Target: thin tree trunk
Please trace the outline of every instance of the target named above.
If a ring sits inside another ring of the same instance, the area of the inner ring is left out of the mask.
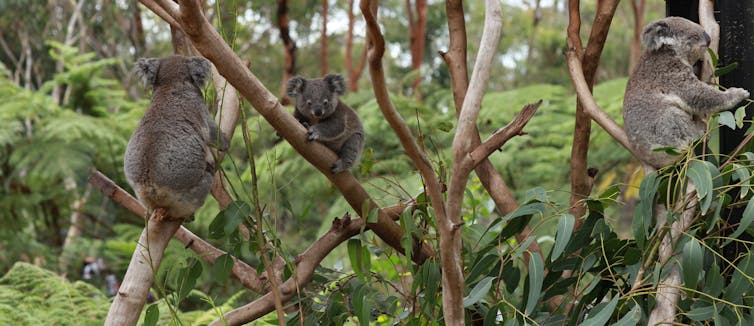
[[[630,0],[631,9],[633,14],[633,20],[634,22],[632,39],[630,51],[629,74],[632,73],[638,61],[641,54],[641,35],[644,23],[644,15],[646,0]]]
[[[288,80],[294,76],[296,72],[296,53],[297,47],[290,35],[288,13],[288,0],[277,0],[277,21],[281,39],[284,46],[284,63],[283,76],[280,91],[280,95],[281,101],[284,105],[289,103],[289,99],[285,95],[286,84]]]
[[[427,14],[427,0],[415,0],[415,18],[411,6],[411,0],[406,0],[406,6],[408,16],[410,52],[411,52],[411,69],[416,72],[420,71],[421,65],[423,61],[425,42],[425,34]],[[422,77],[420,73],[412,83],[412,91],[421,102],[422,97],[421,88],[420,88]]]
[[[74,201],[71,206],[71,211],[70,224],[61,250],[59,269],[61,273],[67,273],[71,263],[70,248],[83,232],[85,219],[82,213],[83,208],[87,201],[91,190],[91,185],[88,183],[83,195],[79,196],[76,190],[76,184],[72,177],[66,178],[65,184],[72,184],[72,187],[66,187],[68,192],[76,194]]]
[[[329,0],[322,0],[322,19],[321,36],[320,40],[321,44],[320,53],[320,64],[323,77],[328,73],[328,65],[327,61],[328,53],[328,47],[327,23]]]
[[[158,271],[165,249],[173,235],[181,225],[182,220],[174,220],[164,219],[164,209],[156,209],[149,218],[146,226],[139,239],[126,273],[107,315],[104,325],[109,326],[136,325],[154,279],[154,275]]]

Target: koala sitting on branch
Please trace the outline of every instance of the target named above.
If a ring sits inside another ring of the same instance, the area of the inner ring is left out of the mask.
[[[203,203],[210,190],[215,170],[215,159],[208,146],[226,150],[229,140],[219,133],[217,125],[208,112],[201,89],[209,77],[211,64],[202,57],[171,56],[163,58],[138,59],[135,66],[135,72],[145,86],[153,89],[151,103],[136,128],[128,143],[125,155],[124,169],[126,178],[140,201],[150,213],[157,208],[164,208],[166,217],[173,219],[193,220],[193,214]]]
[[[336,74],[331,74],[319,79],[307,79],[300,77],[291,78],[287,83],[286,92],[287,96],[295,98],[296,102],[294,116],[307,130],[307,140],[320,142],[335,152],[339,158],[331,168],[331,172],[335,174],[349,169],[357,162],[361,155],[364,143],[364,131],[361,123],[355,111],[339,100],[339,96],[345,94],[345,87],[343,77]]]
[[[624,128],[631,143],[643,162],[655,168],[660,168],[674,163],[680,158],[655,149],[665,147],[685,148],[695,140],[703,136],[706,130],[706,120],[709,115],[733,108],[740,102],[749,97],[749,91],[739,88],[732,88],[722,91],[698,79],[694,72],[694,65],[703,60],[710,42],[710,38],[701,26],[686,19],[678,17],[669,17],[647,24],[642,34],[642,41],[646,48],[628,81],[623,104]]]

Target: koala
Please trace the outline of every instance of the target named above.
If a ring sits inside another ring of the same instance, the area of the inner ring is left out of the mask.
[[[203,203],[210,190],[215,170],[215,160],[209,146],[226,151],[229,140],[219,134],[217,125],[208,112],[201,89],[209,77],[211,64],[202,57],[171,56],[163,58],[142,58],[136,62],[135,73],[146,87],[154,89],[150,104],[129,140],[125,153],[124,168],[127,181],[134,190],[139,201],[151,212],[157,208],[165,208],[167,218],[193,221],[193,214]]]
[[[360,157],[363,149],[364,141],[364,131],[361,123],[355,111],[340,101],[338,97],[345,93],[344,78],[336,74],[331,74],[319,79],[307,79],[300,77],[291,78],[287,83],[286,92],[287,96],[295,98],[296,102],[294,116],[307,130],[307,141],[319,141],[332,150],[337,154],[338,159],[331,168],[331,172],[335,174],[347,170],[353,166]]]
[[[694,72],[694,65],[703,60],[711,39],[700,25],[680,17],[668,17],[648,24],[643,30],[642,41],[646,48],[628,81],[623,104],[624,129],[631,144],[643,162],[657,169],[674,163],[680,158],[654,149],[664,147],[685,148],[706,132],[706,120],[709,115],[733,108],[740,102],[749,97],[749,91],[739,88],[732,88],[722,91],[698,79]]]

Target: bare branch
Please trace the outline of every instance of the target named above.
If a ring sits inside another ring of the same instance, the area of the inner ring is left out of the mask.
[[[166,1],[158,0],[141,0],[139,1],[171,26],[177,28],[181,28],[175,18],[177,15],[177,9],[170,4],[169,3],[167,7],[163,7]]]
[[[471,168],[475,168],[477,166],[490,155],[501,147],[509,140],[515,136],[520,135],[524,127],[533,116],[538,108],[542,104],[542,100],[539,101],[533,104],[527,104],[515,118],[506,126],[498,130],[488,139],[477,147],[470,153],[467,161],[469,162]]]
[[[89,178],[89,183],[91,184],[106,196],[138,216],[145,217],[146,213],[146,209],[132,196],[99,171],[94,171]],[[215,259],[220,256],[227,253],[216,248],[194,234],[183,226],[180,226],[173,236],[183,243],[185,247],[194,251],[197,255],[210,264],[214,263]],[[234,258],[234,265],[232,269],[233,275],[247,288],[255,292],[259,293],[263,292],[263,285],[255,269],[243,262]]]
[[[463,102],[453,143],[453,163],[445,210],[447,215],[438,215],[437,225],[440,233],[440,245],[442,274],[443,300],[443,314],[447,324],[454,325],[460,325],[464,324],[463,298],[465,281],[462,270],[463,260],[461,256],[462,238],[457,226],[463,223],[461,216],[461,208],[468,177],[473,167],[468,163],[472,147],[472,139],[479,136],[476,130],[476,122],[481,106],[481,101],[485,91],[489,77],[490,65],[496,52],[502,30],[502,15],[499,0],[488,0],[484,3],[486,8],[484,26],[477,57],[468,90]]]
[[[575,119],[574,136],[571,153],[571,182],[570,213],[577,218],[576,229],[580,228],[581,218],[586,211],[586,207],[582,200],[588,196],[591,191],[594,179],[588,171],[588,159],[589,141],[591,130],[591,122],[590,115],[585,112],[581,104],[577,103]],[[590,94],[594,85],[596,73],[602,51],[618,2],[617,0],[601,1],[597,4],[597,11],[585,52],[581,61],[584,66],[584,75]],[[578,27],[570,25],[580,24],[578,8],[571,8],[569,20],[569,31],[578,31]],[[579,34],[569,34],[568,39],[573,43],[580,43]]]
[[[714,13],[714,0],[700,0],[698,10],[700,24],[710,37],[711,41],[708,48],[717,54],[718,52],[720,36],[720,27],[715,18]],[[702,66],[702,70],[700,76],[699,75],[701,81],[708,82],[712,80],[715,67],[711,66],[711,58],[708,52],[706,54]]]

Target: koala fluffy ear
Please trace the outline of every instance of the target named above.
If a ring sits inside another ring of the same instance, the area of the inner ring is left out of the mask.
[[[345,92],[345,88],[344,79],[341,75],[337,74],[329,74],[324,77],[324,80],[328,86],[329,90],[338,95],[343,95]]]
[[[664,45],[673,45],[677,42],[671,37],[669,37],[669,28],[668,23],[662,20],[659,20],[649,24],[645,27],[642,33],[642,42],[648,50],[654,51],[660,49]]]
[[[305,80],[301,77],[293,77],[287,82],[286,89],[286,95],[291,98],[295,97],[302,92],[303,89],[305,84]]]
[[[136,75],[144,86],[148,88],[153,87],[155,83],[160,64],[160,58],[139,58],[135,64],[134,71]]]
[[[190,57],[188,62],[189,68],[189,72],[194,84],[201,88],[204,86],[208,78],[209,78],[211,66],[208,60],[202,57],[194,56],[196,57]]]

